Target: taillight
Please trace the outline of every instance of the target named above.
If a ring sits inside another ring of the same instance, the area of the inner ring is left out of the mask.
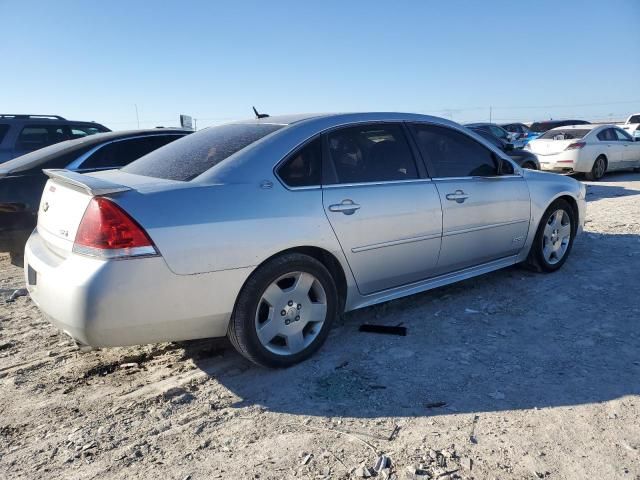
[[[156,255],[158,252],[143,228],[117,205],[106,198],[100,197],[94,197],[90,202],[83,216],[76,235],[73,250],[77,253],[105,258],[120,258],[143,255]]]
[[[579,149],[583,148],[586,144],[585,142],[576,142],[568,145],[565,150],[568,150]]]

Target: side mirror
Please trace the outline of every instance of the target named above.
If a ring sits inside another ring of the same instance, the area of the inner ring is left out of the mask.
[[[514,144],[512,143],[506,143],[503,148],[503,149],[505,152],[509,152],[514,150]]]

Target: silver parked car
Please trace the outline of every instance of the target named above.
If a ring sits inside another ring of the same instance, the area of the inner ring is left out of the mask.
[[[25,274],[31,297],[52,322],[82,344],[101,347],[227,336],[244,356],[261,365],[283,367],[304,360],[322,345],[337,314],[452,283],[524,261],[544,273],[559,269],[566,260],[585,219],[585,186],[571,178],[519,168],[502,152],[476,134],[451,121],[424,115],[392,113],[366,113],[271,117],[208,128],[167,145],[118,170],[83,175],[65,170],[51,170],[40,205],[38,224],[26,247]]]

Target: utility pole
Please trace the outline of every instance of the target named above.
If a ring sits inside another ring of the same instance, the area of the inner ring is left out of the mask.
[[[137,127],[139,130],[140,126],[139,117],[137,104],[134,104],[136,113]]]

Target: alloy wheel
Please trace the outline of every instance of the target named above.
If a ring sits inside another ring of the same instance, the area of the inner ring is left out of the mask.
[[[326,319],[327,313],[327,295],[320,281],[313,275],[307,272],[296,271],[283,275],[270,284],[263,293],[258,304],[255,316],[255,326],[257,335],[260,342],[267,350],[278,355],[292,355],[300,352],[309,346],[319,334]]]
[[[550,264],[555,264],[561,261],[568,249],[571,237],[572,230],[570,217],[565,210],[560,209],[552,213],[545,226],[543,234],[543,254],[546,261]]]

